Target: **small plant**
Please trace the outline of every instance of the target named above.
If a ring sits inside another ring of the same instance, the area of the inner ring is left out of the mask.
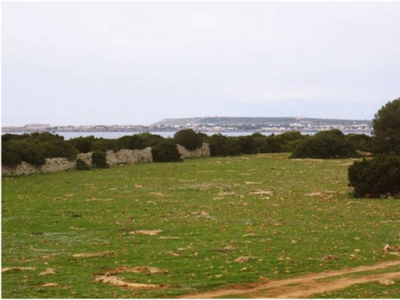
[[[90,170],[90,166],[84,161],[80,159],[77,159],[76,164],[76,169],[79,170]]]
[[[359,162],[357,161],[348,169],[349,185],[355,188],[353,195],[356,197],[364,197],[375,198],[389,195],[395,197],[400,197],[400,156],[396,156],[393,152],[389,155],[380,155],[371,160],[364,159]]]
[[[109,166],[107,162],[106,161],[106,153],[98,150],[92,152],[92,167],[95,168],[109,168]]]

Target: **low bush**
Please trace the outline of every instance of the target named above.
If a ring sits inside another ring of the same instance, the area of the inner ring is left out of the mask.
[[[242,154],[254,154],[259,153],[259,148],[255,138],[252,136],[241,136],[237,138],[237,143]]]
[[[90,170],[90,166],[84,161],[80,159],[77,159],[76,164],[76,169],[79,170]]]
[[[213,156],[237,156],[241,154],[239,145],[238,144],[234,138],[225,136],[220,134],[215,134],[208,138],[207,142],[209,143],[210,151],[210,155]]]
[[[374,152],[373,147],[373,138],[364,134],[348,134],[347,136],[346,134],[346,139],[350,144],[353,148],[355,150],[360,150],[366,152]]]
[[[297,147],[293,152],[290,158],[317,158],[321,159],[338,158],[347,158],[356,156],[355,150],[351,145],[346,139],[344,134],[338,130],[329,130],[320,132],[309,138],[305,140],[300,144]]]
[[[2,146],[2,161],[4,165],[9,166],[15,166],[23,161],[37,166],[42,166],[45,162],[45,157],[40,150],[38,146],[31,142],[27,138],[22,140],[11,140],[3,145]]]
[[[152,147],[152,151],[153,161],[156,162],[181,162],[182,160],[181,156],[177,148],[177,144],[171,139],[165,139],[165,140],[159,143]]]
[[[175,133],[173,138],[177,144],[183,146],[188,150],[194,150],[202,147],[204,140],[204,135],[200,133],[195,132],[193,129],[185,129],[179,131]]]
[[[370,160],[364,159],[361,161],[356,161],[348,170],[349,185],[355,188],[353,193],[355,197],[368,197],[375,198],[389,195],[395,197],[400,197],[400,157],[392,153],[389,155],[379,155],[375,158]]]
[[[92,167],[95,168],[109,168],[109,166],[107,162],[106,161],[106,153],[102,151],[98,150],[96,150],[92,152]]]

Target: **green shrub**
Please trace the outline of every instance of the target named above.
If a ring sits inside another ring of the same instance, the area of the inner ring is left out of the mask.
[[[152,147],[157,144],[165,140],[164,139],[163,137],[159,135],[154,135],[147,132],[146,133],[136,134],[129,136],[124,136],[120,138],[117,139],[114,146],[114,151],[118,151],[122,149],[127,149],[131,150],[144,149],[148,147]]]
[[[79,170],[90,170],[90,166],[84,161],[80,159],[77,159],[76,164],[76,169]]]
[[[109,166],[107,162],[106,161],[106,153],[98,150],[96,150],[92,152],[92,167],[95,168],[109,168]]]
[[[259,153],[259,148],[255,138],[252,136],[241,136],[237,138],[237,143],[239,147],[241,153],[246,154],[254,154]]]
[[[346,140],[349,142],[353,149],[368,152],[373,152],[373,138],[364,134],[349,134],[347,135],[346,136]]]
[[[181,156],[177,148],[177,144],[171,139],[165,139],[165,140],[159,143],[152,147],[152,151],[153,161],[156,162],[181,162],[182,160]]]
[[[2,149],[2,166],[14,167],[21,163],[22,161],[22,157],[15,152],[11,151],[6,147],[4,143],[3,142]]]
[[[400,197],[400,156],[396,156],[393,152],[389,155],[379,155],[375,158],[371,160],[364,159],[361,161],[356,161],[348,170],[349,185],[355,188],[353,193],[355,197],[369,197],[374,198],[382,196],[390,195],[394,197]]]
[[[5,147],[1,150],[6,150],[6,153],[2,153],[2,157],[4,154],[3,163],[6,165],[12,166],[17,162],[23,162],[30,163],[37,166],[42,166],[45,162],[45,156],[41,152],[37,145],[31,142],[27,138],[22,140],[11,140],[4,145]]]
[[[194,150],[202,147],[204,140],[204,135],[197,133],[192,129],[185,129],[179,131],[175,133],[173,138],[177,144],[183,146],[188,150]]]
[[[220,134],[215,134],[208,138],[207,142],[209,143],[210,151],[210,155],[213,156],[237,156],[241,154],[239,146],[234,138],[225,136]]]
[[[290,158],[318,158],[322,159],[333,158],[344,158],[355,157],[356,155],[355,151],[351,145],[346,139],[344,134],[338,130],[331,130],[327,131],[322,131],[307,139],[299,145],[297,147],[293,152]]]
[[[86,137],[80,137],[71,139],[67,141],[70,144],[80,152],[78,153],[88,153],[93,151],[94,149],[93,144],[95,140],[95,137],[93,136],[90,136]]]
[[[47,158],[53,158],[64,157],[70,160],[71,160],[75,159],[79,151],[70,144],[64,141],[57,141],[55,142],[42,142],[37,144],[37,146],[41,153]]]

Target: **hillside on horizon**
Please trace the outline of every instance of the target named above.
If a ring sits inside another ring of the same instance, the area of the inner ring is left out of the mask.
[[[322,125],[326,124],[349,125],[363,124],[372,125],[372,120],[341,119],[312,118],[294,117],[217,117],[205,117],[183,118],[165,118],[158,122],[152,124],[152,126],[175,126],[191,124],[206,124],[231,126],[244,125],[268,125],[270,126],[296,123],[301,124],[315,124]]]

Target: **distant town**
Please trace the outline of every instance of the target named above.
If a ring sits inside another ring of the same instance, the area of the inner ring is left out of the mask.
[[[203,132],[276,132],[276,133],[289,131],[312,132],[334,129],[338,129],[344,132],[365,133],[370,133],[372,130],[372,120],[351,120],[329,119],[282,117],[261,118],[241,117],[204,117],[202,118],[189,118],[165,119],[150,125],[88,125],[74,126],[70,125],[64,126],[53,126],[49,124],[28,124],[24,126],[10,126],[2,127],[2,133],[19,133],[24,132],[28,133],[35,132],[50,132],[54,133],[61,132],[153,132],[177,131],[190,128],[196,131]]]

